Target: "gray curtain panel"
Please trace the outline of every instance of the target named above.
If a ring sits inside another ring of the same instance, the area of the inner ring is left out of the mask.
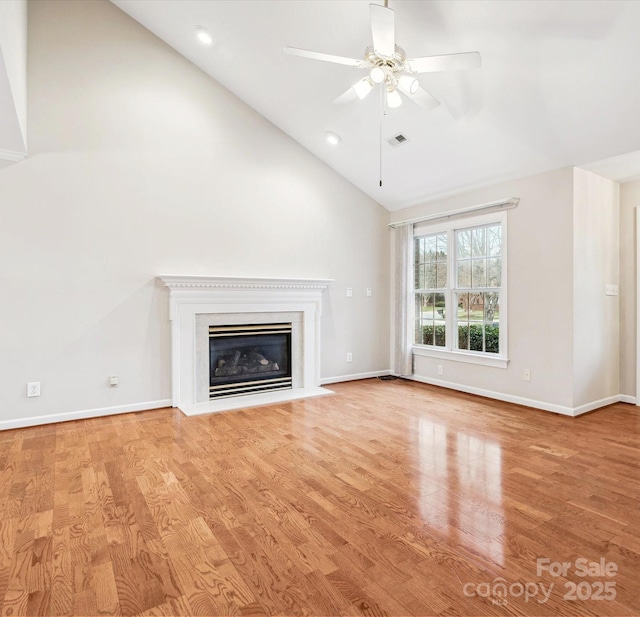
[[[412,355],[411,351],[412,343],[413,301],[412,297],[413,283],[413,270],[411,261],[413,237],[413,224],[398,225],[394,230],[395,236],[395,343],[394,374],[399,375],[412,375]]]

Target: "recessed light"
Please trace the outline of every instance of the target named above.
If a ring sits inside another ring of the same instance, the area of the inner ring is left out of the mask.
[[[213,37],[207,29],[202,26],[196,26],[195,31],[196,29],[196,36],[200,42],[206,45],[211,45],[213,42]]]
[[[330,144],[335,145],[339,144],[341,140],[341,137],[337,134],[333,132],[329,131],[328,130],[325,134],[327,140]]]

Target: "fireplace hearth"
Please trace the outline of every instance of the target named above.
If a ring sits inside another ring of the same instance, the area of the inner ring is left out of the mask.
[[[210,375],[209,394],[210,399],[292,388],[291,357],[291,343],[292,323],[260,324],[209,326],[209,371]]]

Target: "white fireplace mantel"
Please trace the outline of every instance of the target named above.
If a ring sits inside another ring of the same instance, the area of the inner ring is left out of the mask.
[[[172,404],[188,415],[193,415],[327,394],[331,391],[320,387],[320,323],[323,293],[333,281],[325,279],[259,278],[192,275],[161,275],[157,276],[169,290],[172,352]],[[284,314],[299,313],[302,318],[303,351],[300,358],[302,363],[300,383],[291,390],[276,391],[204,402],[197,400],[196,387],[196,318],[202,315],[218,316],[224,314],[234,315],[235,319],[245,317],[248,324],[260,313],[265,314]]]

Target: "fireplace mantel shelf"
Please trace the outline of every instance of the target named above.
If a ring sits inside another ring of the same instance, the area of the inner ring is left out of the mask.
[[[304,279],[290,278],[240,277],[197,275],[159,275],[158,277],[169,289],[233,289],[252,290],[267,289],[308,290],[323,290],[328,288],[334,279]]]

